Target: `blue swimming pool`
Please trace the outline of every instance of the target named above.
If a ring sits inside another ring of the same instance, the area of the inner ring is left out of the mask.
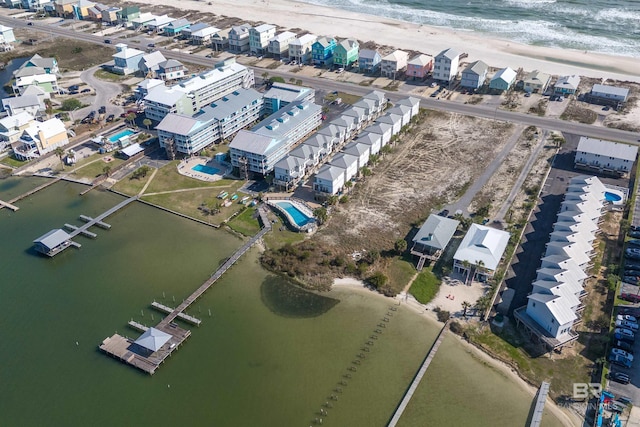
[[[198,164],[191,168],[191,169],[195,171],[200,172],[211,175],[216,175],[219,171],[219,169],[211,167],[204,165]]]
[[[299,228],[313,221],[313,218],[309,217],[292,204],[289,202],[284,201],[280,202],[277,202],[277,205],[284,209],[294,221]]]
[[[117,143],[121,138],[134,134],[133,130],[127,129],[125,130],[120,132],[108,138],[113,143]]]
[[[605,200],[611,202],[618,202],[622,200],[622,197],[619,195],[615,193],[611,192],[605,192]]]

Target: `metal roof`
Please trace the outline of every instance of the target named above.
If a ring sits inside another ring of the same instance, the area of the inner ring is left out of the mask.
[[[488,65],[482,61],[478,60],[470,64],[464,69],[463,74],[470,73],[472,73],[479,76],[483,75],[488,69]]]
[[[380,56],[379,52],[377,50],[365,49],[361,49],[359,52],[359,58],[364,59],[374,59],[376,55]]]
[[[592,89],[592,93],[594,92],[614,95],[619,96],[626,98],[629,93],[629,89],[627,88],[598,84],[594,84]]]
[[[152,327],[151,327],[141,335],[134,343],[154,352],[157,351],[165,344],[170,340],[172,336],[164,332]]]
[[[37,244],[41,244],[50,250],[62,244],[70,239],[70,235],[61,229],[54,229],[34,240],[33,243]]]
[[[413,239],[414,242],[440,250],[445,248],[453,236],[459,224],[459,221],[434,214],[431,214],[423,224]]]
[[[441,51],[436,57],[436,59],[440,57],[444,57],[452,61],[457,58],[459,57],[459,53],[455,50],[451,48]]]
[[[597,139],[586,137],[581,137],[576,151],[586,153],[627,160],[634,162],[638,152],[638,146],[633,146],[626,144],[616,142]]]
[[[324,164],[315,175],[315,179],[321,179],[329,181],[334,181],[344,175],[344,169],[340,167],[335,166],[328,164]]]
[[[370,146],[366,143],[355,140],[345,146],[343,150],[344,153],[359,156],[370,152]]]
[[[476,266],[478,261],[482,261],[485,268],[495,271],[498,265],[508,243],[510,235],[508,232],[477,224],[472,224],[455,254],[454,259],[460,261],[467,261]]]

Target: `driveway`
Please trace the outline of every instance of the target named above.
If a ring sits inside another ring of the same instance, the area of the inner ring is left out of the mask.
[[[80,76],[81,80],[94,88],[95,94],[93,101],[89,106],[77,110],[73,115],[75,119],[81,119],[90,113],[90,111],[97,111],[101,106],[105,106],[107,111],[105,115],[113,114],[117,117],[124,112],[124,108],[112,104],[111,100],[121,93],[123,88],[121,84],[109,82],[94,77],[94,72],[102,67],[96,66],[82,72]]]

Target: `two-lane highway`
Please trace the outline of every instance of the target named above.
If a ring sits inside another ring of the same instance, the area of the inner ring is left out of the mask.
[[[596,138],[624,142],[640,146],[640,134],[617,129],[565,121],[559,119],[509,111],[489,106],[466,104],[450,101],[433,99],[403,92],[391,92],[376,88],[375,89],[385,93],[392,102],[410,95],[420,99],[422,107],[430,109],[510,122]],[[272,76],[278,76],[288,80],[292,77],[306,85],[313,87],[319,90],[333,91],[337,90],[362,95],[369,92],[374,88],[314,77],[306,77],[293,73],[250,67],[259,75],[266,70]],[[81,40],[88,42],[104,44],[104,37],[84,33],[51,25],[40,24],[35,21],[28,21],[33,23],[33,28],[63,37]],[[166,58],[172,58],[183,62],[212,67],[216,64],[216,59],[160,48],[160,50]],[[29,28],[25,21],[0,16],[0,23],[16,28]],[[121,39],[112,34],[109,38],[113,44],[120,42],[126,43],[133,40]]]

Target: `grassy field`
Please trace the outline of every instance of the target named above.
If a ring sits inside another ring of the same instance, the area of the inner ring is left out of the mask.
[[[256,234],[260,229],[260,225],[258,219],[253,216],[256,214],[256,209],[254,206],[253,208],[249,208],[235,217],[228,223],[229,227],[238,232],[246,236],[252,236]]]
[[[108,61],[112,59],[111,55],[115,52],[113,47],[98,45],[68,38],[57,37],[52,41],[42,41],[34,46],[18,45],[16,49],[7,54],[1,55],[2,61],[6,62],[13,58],[28,56],[38,54],[44,57],[55,57],[59,64],[60,71],[63,72],[70,70],[80,71]],[[45,36],[41,31],[38,35]],[[37,38],[42,40],[42,36]]]
[[[333,93],[331,93],[325,96],[325,100],[326,100],[331,102],[338,98],[341,98],[342,102],[348,104],[353,104],[359,101],[362,97],[358,95],[355,95],[343,92],[338,92],[337,94]]]
[[[295,232],[288,230],[285,226],[280,229],[279,222],[273,225],[272,231],[268,233],[264,236],[264,240],[267,247],[273,249],[277,249],[281,248],[286,244],[295,244],[300,242],[304,240],[306,235],[303,233]]]
[[[141,178],[133,178],[131,174],[127,176],[114,185],[113,189],[119,192],[132,196],[138,194],[151,177],[153,173],[153,169],[148,172],[146,176]]]
[[[16,168],[20,167],[28,163],[29,162],[18,160],[10,156],[5,156],[0,162],[6,165]]]
[[[124,163],[124,159],[114,158],[108,163],[103,160],[99,160],[77,169],[74,173],[75,176],[89,178],[93,179],[104,173],[104,167],[109,166],[112,171],[118,166]]]
[[[386,270],[386,274],[389,279],[389,286],[398,294],[407,285],[416,272],[414,265],[410,262],[402,258],[398,257],[392,259]]]
[[[418,274],[412,285],[409,292],[422,304],[427,304],[435,297],[440,287],[440,280],[429,270],[424,270]]]
[[[188,189],[215,187],[222,187],[231,193],[239,188],[245,182],[241,181],[224,179],[218,181],[210,182],[202,181],[179,174],[177,170],[178,161],[176,160],[159,169],[153,181],[147,190],[147,193],[152,193]]]
[[[129,77],[113,73],[103,69],[99,69],[95,71],[94,76],[95,77],[99,79],[114,82],[120,82],[128,79]]]

